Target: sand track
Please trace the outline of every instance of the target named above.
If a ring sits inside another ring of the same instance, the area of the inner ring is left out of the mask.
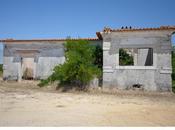
[[[61,93],[54,90],[48,90],[44,88],[38,88],[35,82],[24,82],[20,83],[13,82],[9,83],[5,82],[0,82],[0,126],[175,126],[175,95],[168,93],[155,94],[145,93],[144,94],[140,92],[136,93],[125,92],[121,92],[110,95],[111,94],[87,93]]]

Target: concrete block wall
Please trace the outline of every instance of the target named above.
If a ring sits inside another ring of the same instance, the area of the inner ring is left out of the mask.
[[[139,84],[144,86],[144,90],[149,90],[153,91],[157,90],[154,78],[155,74],[155,69],[151,67],[148,68],[150,69],[143,67],[138,67],[137,69],[131,66],[129,67],[121,66],[121,67],[114,69],[114,71],[109,72],[105,72],[103,76],[103,87],[106,88],[114,88],[116,87],[118,89],[128,89],[132,88],[133,85],[138,84]]]
[[[36,79],[44,79],[48,77],[48,76],[52,74],[54,67],[59,64],[63,64],[65,60],[65,57],[63,56],[61,57],[39,57],[38,62],[36,65]]]
[[[89,41],[94,45],[98,45],[102,46],[103,50],[103,88],[111,88],[126,89],[130,87],[135,84],[140,84],[144,86],[144,90],[153,91],[171,91],[172,86],[171,77],[172,70],[171,63],[171,48],[172,50],[171,42],[171,38],[172,30],[152,30],[148,31],[132,31],[110,32],[100,32],[103,38],[103,42],[102,40]],[[65,59],[64,54],[64,48],[63,43],[66,41],[44,41],[40,42],[15,42],[11,43],[9,42],[4,44],[4,72],[3,76],[7,79],[18,79],[21,65],[21,56],[17,53],[17,50],[37,50],[33,57],[35,62],[35,79],[41,79],[46,78],[52,73],[53,69],[56,65],[64,63]],[[134,66],[119,66],[119,48],[128,48],[134,49]],[[149,59],[154,61],[152,66],[145,66],[146,58],[149,52],[148,48],[153,48],[152,60],[149,56]],[[135,50],[137,49],[143,49],[141,50]]]
[[[64,50],[63,41],[62,43],[60,42],[26,42],[20,43],[22,42],[17,43],[19,42],[13,43],[5,43],[4,46],[4,70],[3,75],[4,79],[11,80],[17,80],[19,77],[19,73],[21,73],[20,69],[21,65],[21,58],[26,58],[22,56],[16,51],[23,50],[36,50],[39,52],[35,54],[33,55],[35,56],[30,57],[29,55],[29,57],[34,59],[34,78],[37,79],[47,78],[52,72],[53,69],[56,65],[64,63],[65,59],[64,54]]]
[[[4,57],[3,60],[3,77],[6,81],[6,79],[17,80],[18,78],[18,73],[19,65],[21,65],[17,62],[14,62],[14,58],[12,57]]]
[[[139,84],[143,85],[144,90],[153,91],[171,91],[172,86],[171,75],[172,71],[171,60],[171,37],[172,31],[166,30],[159,31],[153,30],[149,31],[132,31],[110,32],[101,32],[103,39],[103,88],[110,88],[125,89],[135,84]],[[134,58],[135,63],[134,66],[119,66],[119,48],[124,48],[141,49],[142,52],[136,54],[137,58]],[[145,56],[148,51],[143,50],[146,48],[153,48],[153,55],[151,60],[153,60],[153,66],[145,66]]]
[[[26,52],[31,50],[35,51],[33,53],[27,56],[27,58],[33,58],[34,60],[34,65],[33,74],[34,72],[33,78],[36,79],[44,79],[48,77],[48,76],[52,74],[53,70],[56,65],[63,64],[65,60],[64,51],[64,45],[65,41],[56,41],[52,40],[54,41],[28,41],[10,42],[4,43],[4,55],[3,60],[4,58],[3,65],[4,66],[3,69],[4,69],[3,74],[3,78],[6,80],[18,80],[20,76],[21,78],[22,68],[22,64],[21,66],[22,61],[21,58],[26,58],[17,52],[22,51],[26,51]],[[89,41],[90,45],[93,45],[98,46],[96,45],[102,46],[102,41],[100,40],[95,40],[93,41]]]

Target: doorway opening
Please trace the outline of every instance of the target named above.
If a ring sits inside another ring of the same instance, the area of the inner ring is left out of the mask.
[[[21,69],[20,74],[22,79],[27,80],[31,80],[35,79],[36,65],[34,58],[37,54],[38,52],[38,50],[16,50],[16,52],[21,58]]]
[[[22,58],[21,61],[22,75],[22,79],[29,80],[33,80],[34,78],[34,58]]]
[[[0,77],[2,77],[3,73],[3,56],[4,44],[0,42]]]
[[[172,49],[172,90],[175,94],[175,32],[174,32],[171,37]]]

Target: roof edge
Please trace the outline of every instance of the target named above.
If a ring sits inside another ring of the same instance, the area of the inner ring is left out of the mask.
[[[0,39],[0,42],[45,42],[49,41],[47,42],[52,41],[60,41],[73,40],[73,41],[80,40],[96,41],[101,40],[98,38],[76,38],[66,39],[62,38],[64,39],[22,39],[24,40],[20,39]]]
[[[155,31],[170,30],[175,30],[175,26],[162,26],[155,28],[132,28],[131,26],[129,27],[123,27],[120,29],[112,29],[108,27],[105,27],[102,32],[106,33],[111,32],[125,32],[140,31],[153,31],[151,30]]]

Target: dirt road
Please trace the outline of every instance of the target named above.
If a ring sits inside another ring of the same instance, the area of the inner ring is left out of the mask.
[[[36,86],[36,83],[30,82],[25,82],[20,84],[14,82],[8,83],[0,82],[0,126],[175,126],[175,95],[171,94],[164,93],[160,94],[139,93],[121,92],[110,95],[111,94],[107,94],[75,93],[60,93],[56,91],[41,89]]]

